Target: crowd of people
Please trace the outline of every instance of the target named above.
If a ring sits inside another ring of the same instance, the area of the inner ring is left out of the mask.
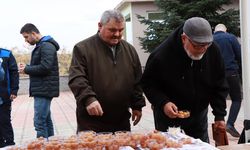
[[[234,126],[241,104],[241,94],[240,75],[241,70],[240,45],[234,35],[227,33],[225,25],[221,24],[216,26],[214,35],[210,24],[205,18],[197,17],[189,18],[175,30],[150,54],[143,73],[138,55],[134,47],[122,38],[125,27],[125,18],[118,10],[107,10],[102,15],[98,24],[98,32],[90,37],[81,41],[74,46],[71,63],[69,70],[69,79],[68,84],[76,100],[77,133],[82,131],[91,130],[97,132],[131,131],[130,118],[136,126],[142,117],[142,109],[146,104],[144,94],[152,106],[156,131],[165,131],[170,127],[177,126],[181,127],[187,135],[209,143],[208,130],[208,109],[209,103],[213,110],[215,128],[226,129],[232,136],[240,137]],[[19,86],[19,74],[27,74],[30,78],[30,84],[29,95],[34,98],[34,126],[37,134],[36,138],[42,137],[47,138],[54,135],[54,131],[50,108],[52,99],[59,96],[59,73],[57,53],[60,45],[50,36],[43,36],[35,25],[31,23],[27,23],[21,28],[20,33],[28,44],[35,46],[31,54],[30,64],[17,63],[10,50],[0,49],[0,147],[15,144],[13,130],[11,123],[11,102],[16,98]],[[225,124],[226,108],[226,99],[229,92],[232,102],[227,122]],[[188,117],[180,117],[179,112],[188,111]]]

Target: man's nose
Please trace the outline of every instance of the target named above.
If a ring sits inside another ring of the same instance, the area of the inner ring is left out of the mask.
[[[119,36],[119,32],[115,32],[114,35],[114,36],[118,37],[116,36]]]
[[[118,37],[119,35],[120,37],[121,33],[120,31],[116,31],[115,33],[114,31],[114,36]]]

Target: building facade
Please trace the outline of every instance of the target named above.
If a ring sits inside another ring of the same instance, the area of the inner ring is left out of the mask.
[[[143,31],[147,28],[146,27],[145,25],[140,23],[137,17],[137,15],[139,15],[149,19],[158,19],[154,17],[159,13],[161,12],[158,7],[154,2],[156,0],[123,0],[114,8],[116,9],[122,12],[122,13],[125,17],[126,21],[126,27],[124,35],[124,39],[126,40],[133,45],[136,49],[140,59],[142,67],[144,67],[146,63],[149,53],[145,53],[141,46],[140,41],[138,37],[143,37],[144,35]],[[239,9],[239,0],[232,0],[232,4],[223,6],[224,9],[231,9],[229,8]]]

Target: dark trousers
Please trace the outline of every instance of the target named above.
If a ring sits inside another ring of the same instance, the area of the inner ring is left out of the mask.
[[[1,105],[0,106],[0,147],[4,147],[10,145],[14,145],[14,135],[12,126],[11,121],[11,102],[9,99],[9,102],[5,102]]]
[[[194,138],[198,138],[205,142],[209,143],[208,130],[208,120],[207,116],[208,112],[208,109],[206,109],[201,112],[197,113],[192,113],[191,111],[191,114],[189,118],[183,119],[178,118],[172,119],[166,116],[162,110],[156,107],[153,107],[154,109],[155,129],[161,131],[165,132],[167,131],[169,127],[180,127],[185,133],[186,134]]]
[[[238,114],[240,110],[242,98],[241,95],[241,85],[240,78],[238,73],[227,73],[226,77],[229,87],[229,94],[232,101],[232,102],[229,113],[227,123],[228,124],[233,126],[237,118]]]

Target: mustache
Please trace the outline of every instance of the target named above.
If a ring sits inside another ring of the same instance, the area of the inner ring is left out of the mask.
[[[121,39],[122,36],[112,36],[112,39]]]

